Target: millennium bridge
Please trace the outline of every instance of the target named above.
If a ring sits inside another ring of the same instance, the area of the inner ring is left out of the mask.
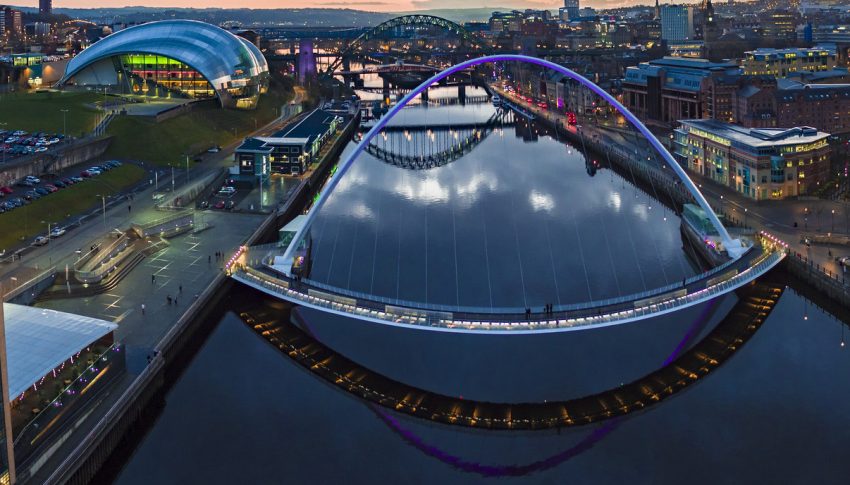
[[[437,331],[492,334],[499,333],[530,333],[571,331],[630,323],[673,312],[712,300],[750,283],[771,270],[785,257],[788,246],[766,234],[758,234],[751,240],[733,239],[691,179],[658,139],[631,113],[610,94],[581,75],[552,62],[522,55],[497,55],[482,57],[463,62],[436,74],[409,93],[369,130],[338,168],[311,208],[289,244],[284,247],[274,244],[240,249],[227,264],[226,270],[233,279],[267,294],[306,307],[356,319],[389,325]],[[622,297],[565,305],[556,305],[549,311],[537,311],[513,307],[477,307],[430,304],[382,297],[336,288],[293,274],[291,268],[297,251],[304,248],[311,224],[339,182],[361,152],[374,150],[373,140],[380,135],[392,118],[410,101],[430,86],[456,73],[484,63],[525,62],[556,71],[580,83],[617,109],[649,142],[689,191],[712,225],[727,260],[713,269],[671,285]]]

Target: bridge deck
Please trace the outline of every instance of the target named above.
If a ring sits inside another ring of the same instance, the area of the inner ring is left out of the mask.
[[[551,314],[536,312],[527,316],[522,308],[482,308],[433,305],[379,297],[333,288],[313,281],[292,279],[262,264],[252,267],[243,263],[248,257],[244,254],[229,269],[231,276],[236,280],[275,297],[300,305],[340,315],[383,324],[439,331],[474,333],[530,333],[570,331],[628,323],[672,312],[710,300],[734,290],[752,281],[776,266],[785,256],[784,251],[764,251],[758,248],[753,248],[742,256],[708,272],[685,280],[684,284],[669,285],[655,290],[613,299],[556,307]]]

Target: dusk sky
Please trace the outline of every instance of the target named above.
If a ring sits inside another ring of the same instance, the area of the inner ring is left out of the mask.
[[[144,2],[121,0],[54,0],[53,8],[82,8],[115,7],[138,5],[149,7],[187,7],[202,8],[209,7],[232,8],[298,8],[309,7],[332,8],[349,8],[372,11],[396,11],[419,10],[439,8],[469,8],[482,7],[541,8],[556,9],[564,4],[559,1],[514,0],[339,0],[159,0],[148,0]],[[652,0],[590,0],[582,3],[582,6],[601,7],[623,6],[629,4],[648,4]],[[36,0],[12,4],[37,7],[38,2]]]

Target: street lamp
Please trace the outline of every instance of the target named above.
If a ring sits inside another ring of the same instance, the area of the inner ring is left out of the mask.
[[[105,199],[105,195],[97,194],[95,194],[96,197],[100,197],[102,200],[102,209],[103,223],[105,227],[106,225],[106,214]]]
[[[747,218],[748,212],[748,208],[744,208],[745,216],[745,225],[744,223],[745,228],[748,227]]]
[[[831,212],[831,232],[835,233],[834,232],[834,223],[835,209],[832,209]]]
[[[66,116],[69,111],[68,109],[60,109],[60,110],[63,114],[63,137],[67,137],[66,122]]]

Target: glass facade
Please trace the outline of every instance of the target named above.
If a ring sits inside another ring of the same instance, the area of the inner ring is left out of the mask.
[[[249,109],[255,108],[260,94],[266,91],[269,79],[268,64],[259,49],[245,39],[210,24],[187,20],[170,20],[146,23],[115,32],[91,45],[69,61],[59,85],[95,86],[117,88],[125,93],[164,97],[218,98],[223,107]]]
[[[194,98],[211,98],[216,96],[215,91],[203,75],[185,63],[161,55],[143,54],[129,54],[120,56],[119,60],[125,87],[135,94],[145,94],[155,96],[165,96],[176,95]]]

